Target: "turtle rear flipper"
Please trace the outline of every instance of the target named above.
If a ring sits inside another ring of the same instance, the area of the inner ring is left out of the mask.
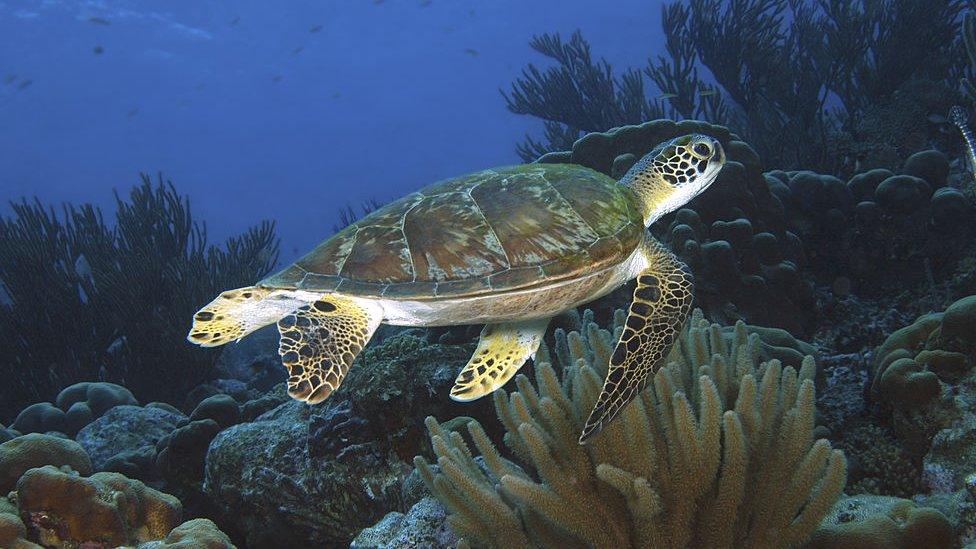
[[[282,362],[289,374],[287,382],[289,396],[313,404],[322,401],[338,388],[356,357],[369,340],[382,320],[382,310],[376,305],[362,300],[331,294],[321,297],[313,303],[306,305],[283,317],[277,323],[281,337],[279,347]]]
[[[273,323],[286,314],[309,302],[296,297],[293,292],[254,286],[225,291],[195,314],[187,340],[203,347],[215,347],[237,340],[262,327]]]
[[[453,400],[463,402],[475,400],[492,392],[506,383],[537,350],[548,326],[550,319],[544,318],[514,322],[508,322],[486,325],[482,332],[475,353],[458,375],[449,395]]]
[[[693,297],[693,282],[691,273],[685,265],[656,241],[649,240],[645,252],[649,266],[639,274],[633,300],[624,329],[611,357],[607,376],[602,390],[586,423],[579,441],[581,445],[600,432],[646,385],[653,375],[662,365],[689,313]]]

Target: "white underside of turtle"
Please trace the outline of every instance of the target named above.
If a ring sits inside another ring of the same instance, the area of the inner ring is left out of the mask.
[[[289,395],[312,404],[323,401],[339,386],[357,356],[381,323],[406,326],[486,324],[474,355],[458,375],[450,396],[457,401],[470,401],[486,395],[505,384],[536,351],[553,316],[603,296],[636,277],[637,284],[624,331],[612,356],[603,390],[582,430],[581,443],[596,435],[641,391],[665,358],[692,305],[692,284],[689,269],[647,233],[634,231],[627,255],[598,256],[592,272],[580,268],[579,254],[553,258],[540,254],[569,275],[542,277],[536,284],[524,280],[490,287],[491,291],[450,293],[445,296],[407,294],[393,298],[281,284],[281,273],[255,286],[226,291],[196,314],[187,340],[207,348],[235,341],[263,326],[276,322],[281,336],[279,352],[288,374]],[[606,185],[615,199],[625,195],[625,210],[642,213],[631,223],[646,225],[682,205],[710,185],[725,161],[719,142],[706,136],[685,136],[666,142],[640,160],[620,182],[595,180],[602,175],[580,167],[580,176],[596,187],[578,193],[588,198]],[[570,246],[586,239],[565,233],[568,225],[586,233],[592,226],[566,205],[549,207],[543,202],[540,211],[512,211],[513,219],[503,217],[488,226],[492,240],[472,241],[470,227],[443,214],[434,220],[444,223],[443,238],[456,250],[471,251],[469,264],[484,270],[485,258],[499,243],[518,242],[521,221],[528,239],[540,237],[548,245],[544,222],[554,218],[552,246]],[[335,263],[362,267],[362,256],[349,260],[362,230],[375,241],[394,228],[406,236],[406,213],[399,219],[400,227],[389,227],[390,220],[379,215],[365,218],[352,240],[334,248],[344,255]],[[523,189],[508,181],[521,178],[519,167],[506,169],[516,176],[504,179],[502,190],[531,192],[530,200],[553,190],[559,200],[559,190],[545,181],[545,168],[528,167]],[[456,193],[444,193],[444,184],[431,186],[440,194],[414,193],[411,204],[429,198],[441,208],[458,206],[450,202]],[[484,181],[497,183],[496,173],[490,170],[460,181],[471,200],[473,189]],[[360,255],[370,258],[389,253],[376,268],[388,267],[393,254],[404,256],[403,250],[374,247]],[[573,165],[552,169],[556,176],[574,176]],[[600,257],[618,257],[615,263],[600,262]],[[633,189],[622,196],[616,184]],[[433,242],[430,255],[444,252]],[[421,236],[433,227],[417,228]]]

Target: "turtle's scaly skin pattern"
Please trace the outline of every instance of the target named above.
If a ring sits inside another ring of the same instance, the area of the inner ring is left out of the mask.
[[[263,286],[395,299],[437,299],[465,297],[541,286],[604,269],[625,260],[640,244],[645,229],[634,191],[595,171],[576,165],[536,164],[493,169],[439,182],[388,205],[337,233],[291,266],[259,283]]]

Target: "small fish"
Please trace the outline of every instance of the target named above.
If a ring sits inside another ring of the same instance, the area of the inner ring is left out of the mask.
[[[92,275],[92,271],[91,267],[84,254],[80,254],[76,260],[74,264],[74,270],[77,275],[82,278],[87,278]]]
[[[933,124],[944,124],[947,122],[947,118],[943,116],[936,113],[932,113],[926,117],[927,121]]]
[[[127,118],[131,118],[136,116],[139,112],[139,107],[135,107],[126,112],[126,116]]]
[[[379,5],[383,3],[385,1],[383,0],[373,0],[373,4],[375,5]]]
[[[3,81],[5,85],[9,85],[16,81],[17,77],[16,75],[11,73],[6,75],[5,76],[3,80]]]
[[[34,80],[28,79],[24,79],[17,86],[18,90],[23,90],[27,88],[32,85],[33,81]]]
[[[967,163],[970,171],[976,178],[976,140],[969,125],[969,117],[967,111],[961,106],[955,105],[950,108],[948,116],[949,120],[958,128],[965,142],[967,151]]]
[[[124,335],[115,339],[109,346],[105,351],[109,354],[114,354],[121,350],[127,341]]]
[[[229,26],[232,27],[236,26],[240,23],[241,17],[237,16],[229,22]]]
[[[323,28],[323,25],[319,24],[313,26],[307,31],[310,33],[316,33],[320,32]]]
[[[91,23],[106,26],[110,25],[111,23],[109,20],[99,17],[92,16],[87,19]]]
[[[205,89],[206,88],[206,84],[204,83],[199,83],[194,86],[194,90],[199,91],[201,91]]]
[[[281,81],[282,80],[282,76],[280,75],[274,75],[272,78],[272,82],[277,83]]]
[[[291,51],[291,55],[297,55],[303,51],[304,50],[304,46],[298,46]]]
[[[478,51],[472,48],[467,48],[463,51],[468,54],[472,56],[476,57],[480,54],[479,53]]]
[[[95,45],[92,51],[96,55],[100,55],[105,52],[104,51],[104,47],[100,45]]]
[[[659,95],[657,99],[664,100],[672,99],[675,98],[679,97],[678,94],[674,93],[667,92]]]
[[[420,7],[426,7],[432,4],[432,0],[421,0],[421,1],[419,4]]]
[[[331,94],[332,99],[337,99],[341,98],[341,93],[339,92],[335,92]]]

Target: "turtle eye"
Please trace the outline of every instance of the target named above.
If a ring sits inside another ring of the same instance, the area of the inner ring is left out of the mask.
[[[712,148],[708,144],[703,142],[699,142],[693,146],[693,150],[695,154],[701,157],[709,157],[712,153]]]

